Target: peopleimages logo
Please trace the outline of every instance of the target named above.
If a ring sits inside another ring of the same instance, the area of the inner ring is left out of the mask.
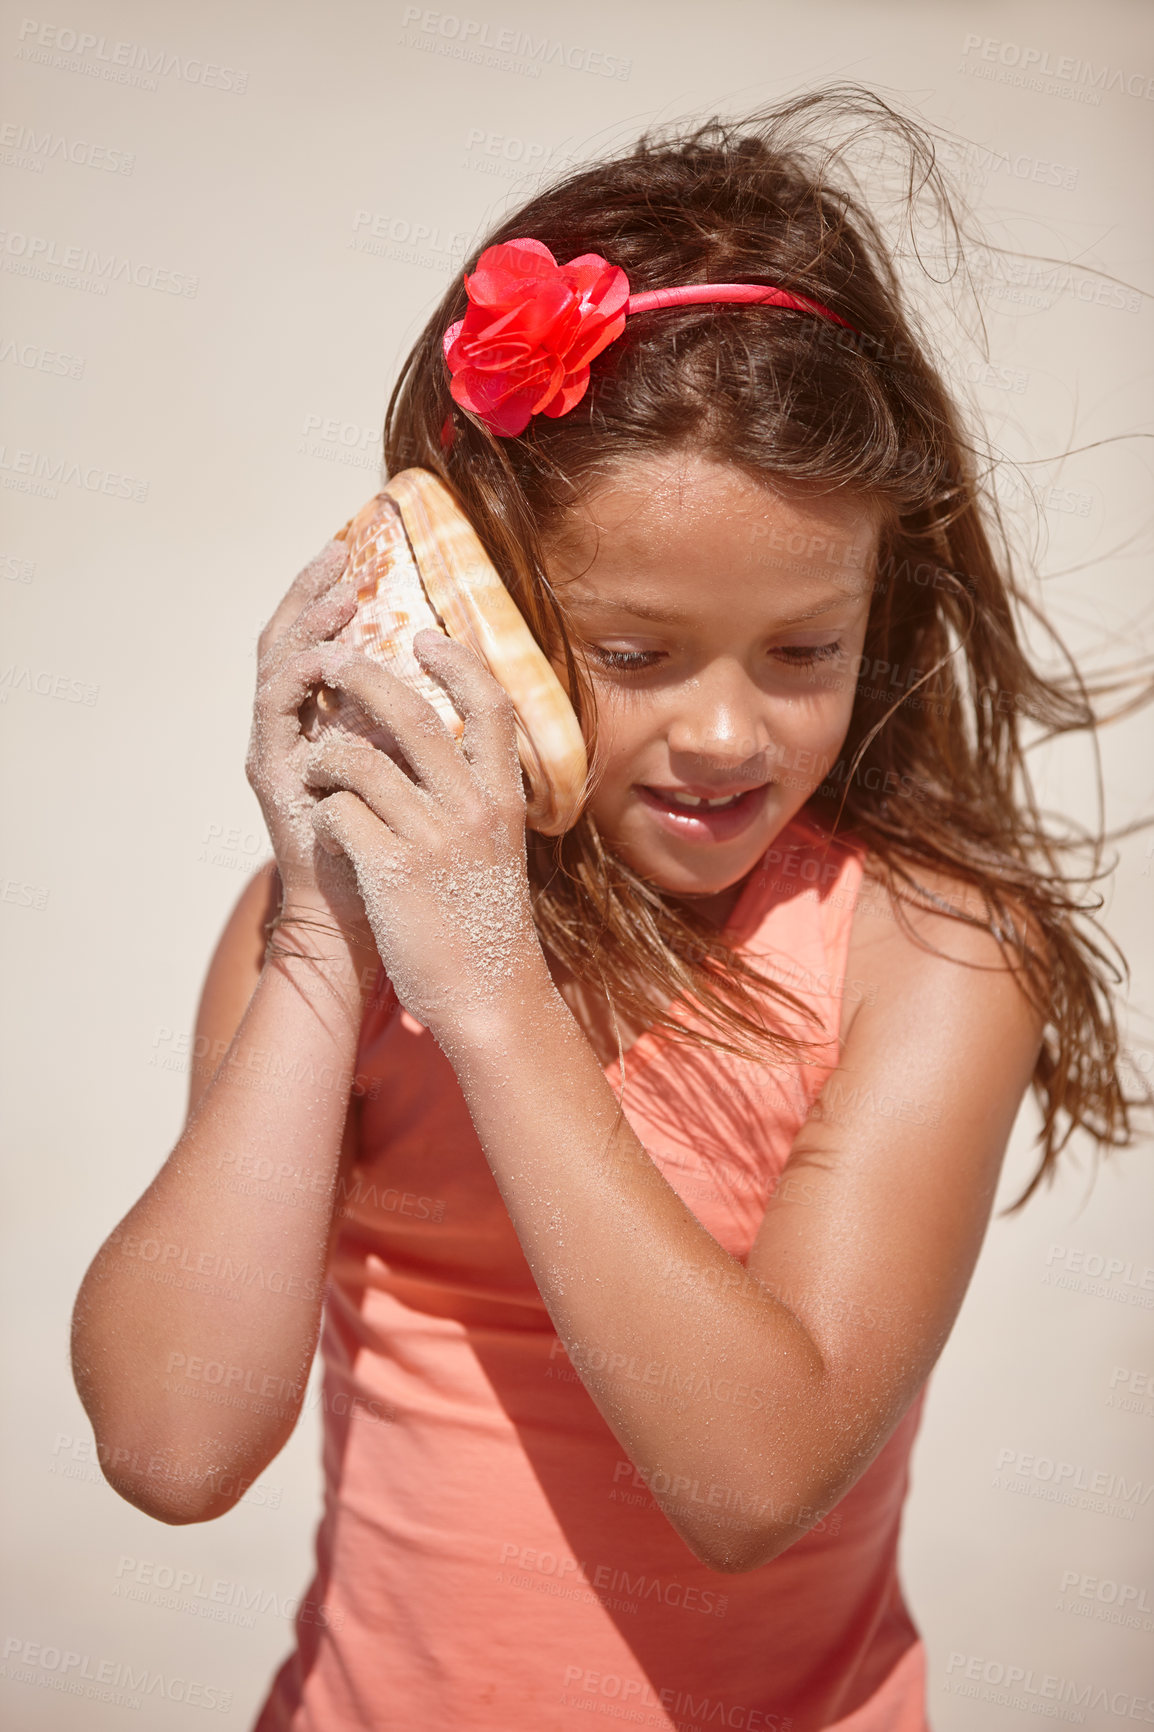
[[[0,363],[6,362],[31,371],[38,371],[75,380],[83,378],[86,363],[84,358],[8,337],[0,336]]]
[[[1101,1578],[1074,1568],[1062,1571],[1059,1594],[1055,1609],[1066,1614],[1146,1632],[1154,1631],[1154,1609],[1145,1586],[1120,1582],[1112,1578]]]
[[[52,1644],[46,1644],[13,1634],[5,1639],[0,1674],[11,1681],[28,1683],[136,1709],[140,1708],[145,1697],[161,1698],[187,1706],[225,1713],[231,1709],[232,1692],[207,1683],[151,1671],[147,1665],[105,1658]]]
[[[605,1717],[640,1724],[674,1724],[695,1732],[698,1726],[734,1728],[734,1732],[789,1732],[794,1723],[791,1717],[766,1709],[738,1703],[727,1697],[703,1695],[699,1698],[678,1686],[662,1687],[649,1679],[597,1672],[581,1662],[565,1666],[561,1705]],[[659,1721],[653,1714],[643,1715],[641,1710],[657,1710],[662,1715]]]
[[[69,27],[25,18],[20,25],[18,59],[153,91],[158,88],[158,78],[174,77],[181,81],[236,94],[245,93],[249,73],[165,48],[114,39]]]
[[[946,1688],[951,1694],[966,1695],[1077,1724],[1085,1723],[1085,1710],[1103,1711],[1128,1720],[1154,1725],[1154,1700],[1099,1684],[1036,1671],[1031,1667],[953,1651],[946,1667]],[[1101,1727],[1100,1718],[1091,1723]]]
[[[46,162],[59,161],[100,171],[132,175],[135,165],[135,153],[111,146],[47,131],[36,131],[32,126],[14,122],[0,124],[0,162],[41,173]]]
[[[969,33],[963,43],[963,55],[1019,75],[1019,81],[1035,88],[1048,89],[1040,82],[1045,79],[1052,80],[1053,93],[1058,93],[1062,87],[1069,86],[1087,92],[1083,99],[1093,102],[1100,100],[1090,92],[1113,91],[1146,101],[1154,98],[1154,76],[1130,72],[1105,64],[1098,65],[1075,56],[1053,56],[1049,50]]]
[[[10,692],[22,690],[42,696],[92,707],[96,704],[100,689],[98,685],[47,670],[33,670],[25,665],[10,663],[0,667],[0,703],[6,703]]]
[[[1069,190],[1077,188],[1080,170],[1049,159],[1039,158],[1023,151],[1013,156],[967,140],[947,139],[936,145],[937,156],[949,172],[958,177],[985,186],[993,175],[1001,174],[1017,180],[1030,179],[1033,183]]]
[[[1108,1470],[1005,1447],[998,1452],[993,1487],[1133,1520],[1136,1510],[1146,1506],[1154,1493],[1154,1482],[1147,1482]]]
[[[557,65],[570,70],[622,81],[628,80],[632,67],[632,60],[544,35],[539,38],[514,26],[495,26],[491,21],[464,17],[411,4],[403,8],[401,46],[418,48],[538,78],[543,66]]]
[[[341,1610],[244,1581],[223,1577],[209,1578],[201,1571],[121,1554],[111,1594],[249,1628],[255,1625],[254,1613],[286,1619],[299,1618],[302,1623],[341,1629],[345,1617]]]
[[[87,246],[63,245],[55,238],[15,231],[0,230],[0,267],[8,272],[88,288],[92,293],[107,294],[109,282],[128,282],[137,287],[192,298],[197,294],[200,279],[115,252],[102,254]]]
[[[1150,1310],[1154,1308],[1154,1264],[1141,1265],[1120,1255],[1109,1255],[1081,1247],[1069,1247],[1052,1242],[1046,1256],[1046,1265],[1041,1278],[1044,1284]]]
[[[0,444],[0,484],[18,491],[35,493],[50,498],[57,498],[60,485],[73,485],[85,491],[142,503],[147,501],[150,482],[94,465],[85,465],[66,458],[23,448],[12,450]]]

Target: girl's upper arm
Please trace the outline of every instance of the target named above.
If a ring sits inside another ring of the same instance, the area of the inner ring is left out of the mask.
[[[1024,995],[992,935],[945,916],[905,908],[914,932],[944,955],[935,955],[907,935],[889,910],[856,913],[846,974],[871,986],[845,1034],[840,1061],[799,1133],[748,1260],[749,1271],[802,1322],[824,1361],[826,1395],[839,1422],[838,1463],[831,1463],[831,1495],[842,1495],[885,1442],[940,1354],[960,1307],[984,1236],[1010,1131],[1036,1062],[1045,1023]]]
[[[190,1067],[190,1083],[186,1127],[234,1037],[251,1000],[262,971],[266,944],[265,926],[280,907],[281,891],[279,873],[274,859],[258,869],[246,885],[226,922],[209,966],[199,1004]],[[357,1098],[351,1095],[342,1138],[340,1173],[344,1175],[355,1157],[357,1134]]]
[[[189,1065],[189,1107],[185,1116],[186,1129],[247,1011],[265,962],[265,926],[281,905],[281,877],[275,861],[268,861],[254,872],[230,913],[208,967],[196,1016],[196,1028]],[[341,1142],[340,1173],[344,1177],[356,1156],[359,1125],[357,1096],[350,1096]]]
[[[279,873],[274,860],[259,868],[246,884],[225,925],[208,968],[199,1003],[190,1066],[190,1084],[186,1125],[211,1081],[236,1032],[253,995],[262,971],[266,941],[264,926],[279,909],[281,891]]]

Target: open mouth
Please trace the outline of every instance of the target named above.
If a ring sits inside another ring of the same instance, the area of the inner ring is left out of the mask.
[[[728,795],[710,797],[700,796],[676,789],[662,789],[638,784],[638,791],[644,803],[671,833],[690,839],[716,841],[727,840],[748,826],[762,812],[770,783]]]

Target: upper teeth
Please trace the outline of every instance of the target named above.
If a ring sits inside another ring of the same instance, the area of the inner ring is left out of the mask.
[[[677,791],[667,791],[666,797],[673,803],[686,806],[716,808],[731,804],[741,797],[741,793],[712,799],[708,799]]]

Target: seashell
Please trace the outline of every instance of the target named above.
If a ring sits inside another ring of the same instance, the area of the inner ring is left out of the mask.
[[[414,468],[400,472],[338,533],[350,546],[347,574],[357,580],[358,608],[336,640],[349,643],[390,669],[427,699],[459,741],[464,725],[446,692],[418,663],[411,648],[415,632],[429,626],[471,646],[512,699],[516,717],[519,755],[527,783],[527,825],[545,834],[562,834],[579,817],[587,776],[587,758],[580,726],[564,690],[452,494],[431,472]],[[336,726],[356,732],[403,763],[396,739],[347,698],[322,686],[302,730],[316,740]]]
[[[334,640],[345,642],[388,667],[429,701],[457,739],[463,734],[463,724],[443,688],[418,663],[411,649],[413,635],[422,628],[443,629],[425,594],[420,575],[404,529],[399,505],[383,492],[367,503],[335,536],[350,545],[346,575],[356,580],[358,607],[352,619]],[[365,714],[351,698],[323,685],[315,694],[315,719],[310,716],[303,729],[308,738],[316,740],[335,728],[358,733],[400,761],[401,751],[393,735]]]

